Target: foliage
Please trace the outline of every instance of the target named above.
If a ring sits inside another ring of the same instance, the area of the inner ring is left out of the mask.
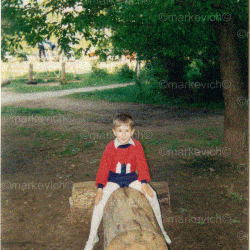
[[[83,37],[94,45],[98,45],[102,48],[106,48],[111,40],[117,54],[126,50],[136,53],[145,59],[151,59],[160,55],[174,57],[181,55],[195,57],[199,51],[203,51],[207,48],[215,48],[217,38],[212,26],[232,18],[236,20],[240,27],[246,27],[247,19],[247,3],[245,0],[241,1],[234,1],[220,0],[219,2],[198,0],[199,1],[147,0],[140,1],[136,0],[124,1],[117,0],[99,1],[78,1],[64,0],[52,1],[54,0],[44,1],[41,5],[36,1],[32,1],[28,4],[24,5],[18,0],[5,0],[2,5],[2,14],[3,24],[15,17],[19,25],[17,25],[12,21],[12,26],[4,25],[4,33],[10,31],[14,34],[23,34],[28,42],[33,45],[45,38],[49,38],[53,33],[58,39],[58,43],[63,51],[69,51],[72,44],[78,44]]]
[[[95,100],[106,100],[112,102],[119,102],[117,103],[126,102],[135,103],[154,104],[158,104],[172,106],[183,106],[200,108],[204,108],[218,110],[223,110],[224,108],[223,103],[215,103],[197,102],[190,104],[191,103],[186,103],[179,99],[174,99],[162,94],[159,88],[159,84],[152,85],[148,83],[142,83],[142,91],[137,84],[132,86],[130,86],[114,89],[99,91],[71,94],[72,98],[88,99]]]
[[[97,62],[93,63],[91,67],[92,75],[94,77],[104,77],[108,75],[107,69],[105,68],[100,68],[97,66]]]
[[[121,68],[117,68],[116,70],[117,74],[128,79],[133,79],[135,75],[134,69],[133,71],[130,67],[129,69],[129,66],[127,64],[123,64]]]
[[[48,31],[46,21],[46,16],[44,16],[43,11],[40,7],[37,1],[31,1],[31,3],[24,5],[23,0],[3,0],[1,8],[1,18],[2,22],[1,29],[1,59],[4,60],[7,51],[14,55],[15,55],[17,50],[22,50],[21,42],[25,39],[30,45],[35,46],[38,42],[43,40],[43,38]]]
[[[17,58],[19,58],[23,60],[23,61],[27,61],[27,54],[23,52],[19,52],[18,54],[17,52]]]
[[[203,68],[199,69],[202,74],[191,77],[197,82],[220,81],[218,61],[219,48],[218,43],[218,35],[215,28],[226,22],[233,20],[237,32],[246,29],[248,16],[248,6],[246,0],[234,1],[235,0],[206,1],[200,0],[196,1],[164,0],[135,0],[123,1],[119,0],[97,1],[89,1],[53,0],[45,1],[40,4],[35,0],[25,5],[17,0],[5,0],[2,5],[2,58],[7,50],[15,51],[23,37],[32,46],[45,39],[49,39],[52,35],[57,37],[59,47],[67,54],[74,45],[79,45],[82,39],[87,39],[90,43],[87,48],[79,48],[78,52],[86,50],[92,45],[98,47],[97,53],[102,61],[106,60],[108,54],[114,54],[121,55],[126,50],[136,53],[139,59],[143,59],[150,63],[154,71],[154,77],[159,81],[180,83],[189,80],[186,73],[190,64],[196,59],[200,59],[203,63]],[[206,88],[202,89],[172,90],[165,88],[162,93],[177,98],[184,96],[186,100],[196,101],[190,97],[196,96],[197,100],[208,99],[213,95],[213,100],[222,98],[221,90],[216,91]],[[246,84],[242,87],[247,91],[247,35],[242,37],[237,34],[237,44],[240,52],[239,56],[241,64],[242,81]],[[93,67],[93,71],[96,76],[103,76],[107,73],[103,70]],[[112,51],[110,46],[112,43]]]

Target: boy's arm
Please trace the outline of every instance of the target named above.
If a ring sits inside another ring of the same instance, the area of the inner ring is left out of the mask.
[[[104,152],[102,157],[99,169],[97,173],[96,180],[96,186],[99,188],[103,188],[107,183],[107,181],[109,173],[109,169],[111,161],[111,155],[109,147],[107,147]]]
[[[136,157],[138,173],[139,175],[138,180],[141,181],[142,184],[141,189],[143,194],[146,195],[147,195],[152,198],[153,196],[153,191],[152,189],[147,183],[151,180],[148,167],[142,146],[140,142],[138,142],[137,149]]]
[[[138,179],[140,181],[143,183],[147,184],[151,179],[150,176],[148,166],[141,143],[137,141],[136,148],[136,161],[138,173],[139,174]]]

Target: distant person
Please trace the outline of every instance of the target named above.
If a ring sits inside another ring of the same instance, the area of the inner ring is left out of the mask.
[[[49,47],[48,50],[49,48],[52,52],[54,50],[56,46],[52,42],[45,40],[43,42],[39,42],[38,44],[39,52],[39,57],[41,61],[42,56],[42,54],[46,61],[47,57],[46,59],[45,47],[47,47],[46,45],[50,46]]]
[[[41,61],[42,54],[45,59],[46,57],[44,44],[41,42],[38,43],[39,53],[39,57]]]
[[[51,50],[53,51],[56,46],[54,45],[56,44],[52,44],[52,42],[45,40],[44,43],[49,45]]]

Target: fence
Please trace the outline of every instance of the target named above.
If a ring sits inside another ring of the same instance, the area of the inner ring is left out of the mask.
[[[66,75],[65,66],[65,62],[62,62],[61,71],[62,72],[57,75],[56,71],[55,73],[54,71],[55,75],[56,76],[50,76],[50,79],[53,78],[60,80],[61,80],[62,84],[65,84],[66,82]],[[35,79],[33,78],[35,78],[37,74],[35,76],[34,74],[33,67],[33,63],[30,63],[29,66],[28,79],[28,83],[33,84],[31,83],[36,83]]]
[[[60,62],[53,61],[49,61],[41,62],[37,60],[24,61],[22,62],[14,60],[7,62],[3,62],[1,68],[1,80],[9,79],[11,81],[18,79],[28,80],[27,82],[37,81],[38,78],[43,80],[43,82],[51,82],[60,81],[65,84],[66,73],[74,74],[73,75],[74,80],[78,74],[83,74],[91,72],[91,68],[93,64],[93,59],[86,56],[79,60],[71,61],[58,61]],[[116,68],[116,67],[120,67],[125,64],[128,64],[130,68],[136,69],[136,61],[128,61],[121,60],[117,61],[110,61],[98,63],[98,68],[106,68],[109,73],[113,72]]]

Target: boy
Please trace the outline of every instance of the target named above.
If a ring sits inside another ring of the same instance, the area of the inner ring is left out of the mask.
[[[127,186],[138,190],[143,193],[149,202],[153,210],[166,242],[169,244],[172,242],[164,229],[161,216],[160,208],[156,193],[149,185],[150,177],[147,163],[144,154],[143,149],[139,141],[132,139],[135,130],[133,120],[131,116],[127,114],[120,114],[113,120],[113,132],[116,138],[108,144],[104,152],[96,178],[97,192],[95,200],[95,206],[93,212],[89,237],[84,250],[92,250],[94,246],[99,240],[97,233],[103,214],[104,208],[111,194],[116,190],[121,187]],[[135,172],[137,170],[138,174]]]

